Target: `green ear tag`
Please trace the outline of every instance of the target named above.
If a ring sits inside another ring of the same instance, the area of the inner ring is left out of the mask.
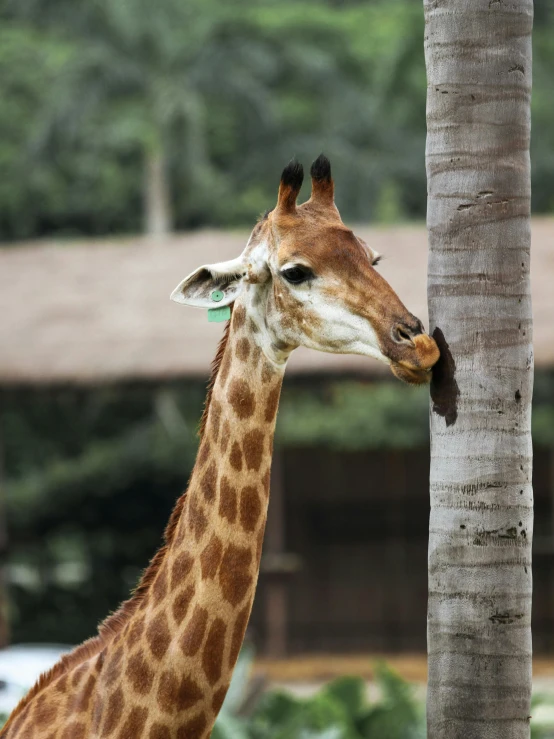
[[[230,306],[222,306],[208,309],[208,322],[222,322],[231,319],[231,311]]]
[[[208,309],[208,322],[222,322],[231,318],[231,313],[230,306],[222,306]],[[220,290],[214,290],[211,294],[211,300],[217,303],[224,299],[224,292]]]

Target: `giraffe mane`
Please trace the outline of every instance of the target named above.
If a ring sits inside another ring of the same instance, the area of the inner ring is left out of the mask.
[[[211,375],[207,387],[207,392],[202,415],[199,427],[199,435],[201,439],[205,430],[213,391],[227,344],[231,325],[231,319],[227,322],[214,359],[211,368]],[[230,305],[232,313],[234,304]]]
[[[6,724],[0,730],[0,736],[4,736],[6,731],[15,719],[21,713],[34,697],[43,691],[50,684],[73,668],[100,653],[122,630],[139,608],[159,571],[168,549],[171,545],[186,501],[186,490],[177,500],[164,531],[163,544],[154,555],[129,599],[123,602],[117,610],[108,616],[98,627],[98,634],[90,638],[65,655],[52,667],[41,675],[35,684],[14,708]],[[214,386],[220,367],[229,336],[231,321],[227,322],[214,359],[212,363],[210,379],[207,388],[207,393],[200,425],[199,435],[202,437],[206,424]]]

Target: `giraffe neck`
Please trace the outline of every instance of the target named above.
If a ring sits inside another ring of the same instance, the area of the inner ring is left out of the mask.
[[[255,593],[268,506],[270,471],[275,423],[284,370],[266,358],[256,340],[258,334],[241,305],[233,311],[232,322],[210,398],[197,459],[178,521],[158,574],[151,587],[151,593],[129,627],[130,642],[136,641],[131,632],[135,625],[145,640],[140,653],[148,655],[156,701],[150,712],[149,721],[157,727],[165,726],[172,732],[179,726],[184,736],[208,737],[224,699],[245,633]],[[136,648],[133,643],[121,645],[131,653],[125,663],[136,660],[135,682],[142,680]]]
[[[56,667],[51,678],[38,686],[7,727],[7,739],[20,739],[32,724],[37,739],[96,738],[104,737],[154,739],[207,739],[225,696],[246,629],[255,592],[267,512],[273,437],[284,368],[268,360],[260,348],[261,333],[237,304],[209,400],[199,450],[187,491],[177,504],[167,529],[167,545],[158,552],[132,600],[101,629],[101,636],[78,649],[65,670]]]

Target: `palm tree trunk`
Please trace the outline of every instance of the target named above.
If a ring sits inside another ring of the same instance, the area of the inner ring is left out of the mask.
[[[145,231],[148,235],[156,237],[163,237],[170,233],[172,226],[169,186],[165,159],[162,147],[155,147],[146,149],[145,156],[144,190],[145,206]]]
[[[530,173],[529,160],[532,0],[424,0],[426,23],[425,44],[428,81],[427,108],[428,137],[427,144],[430,327],[441,348],[441,360],[432,382],[428,637],[429,661],[428,706],[428,739],[522,739],[530,734],[529,717],[531,682],[531,623],[532,457],[530,428],[533,358],[531,342],[532,323],[529,278],[530,246]]]

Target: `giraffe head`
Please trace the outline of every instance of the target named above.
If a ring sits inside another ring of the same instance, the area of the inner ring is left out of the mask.
[[[234,260],[200,267],[182,281],[170,296],[177,302],[206,309],[240,302],[244,307],[263,351],[270,360],[278,364],[284,362],[295,347],[304,346],[325,352],[358,354],[376,358],[389,364],[393,373],[404,382],[420,384],[430,380],[430,370],[439,358],[438,346],[424,331],[421,321],[409,312],[391,287],[376,269],[379,255],[345,226],[334,203],[334,188],[329,161],[322,155],[311,166],[312,192],[308,201],[298,206],[296,202],[303,180],[303,167],[293,160],[282,173],[276,207],[257,223],[242,254]],[[213,301],[214,290],[220,302]]]

